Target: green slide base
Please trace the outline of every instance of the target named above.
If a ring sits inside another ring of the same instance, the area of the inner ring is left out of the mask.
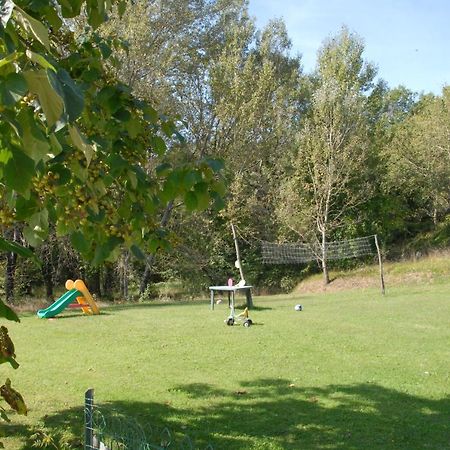
[[[64,294],[57,300],[51,305],[47,308],[43,309],[37,311],[37,316],[40,318],[50,318],[55,316],[61,312],[71,303],[79,296],[82,296],[82,293],[75,289],[73,289],[68,291]]]

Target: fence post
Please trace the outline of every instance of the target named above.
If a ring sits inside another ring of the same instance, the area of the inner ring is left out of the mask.
[[[94,396],[94,389],[90,388],[85,393],[85,409],[84,407],[85,415],[85,450],[94,450],[93,441],[93,418]]]

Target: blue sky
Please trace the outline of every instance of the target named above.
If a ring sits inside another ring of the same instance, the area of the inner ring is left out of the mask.
[[[442,87],[450,82],[450,0],[444,0],[272,0],[250,0],[250,14],[256,18],[258,27],[262,27],[272,18],[283,18],[287,26],[288,32],[293,44],[293,52],[301,54],[305,72],[311,72],[315,65],[317,51],[324,39],[331,34],[336,34],[344,24],[363,38],[365,43],[365,59],[377,65],[379,76],[387,81],[392,88],[401,84],[414,91],[441,93]]]

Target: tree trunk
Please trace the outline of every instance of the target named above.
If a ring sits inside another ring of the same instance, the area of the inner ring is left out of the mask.
[[[87,282],[90,292],[99,296],[100,298],[101,294],[101,279],[100,275],[101,273],[100,268],[96,268],[94,272],[91,273]]]
[[[53,300],[53,265],[51,261],[51,257],[49,259],[44,261],[42,268],[42,275],[46,290],[46,296],[48,300]],[[49,251],[51,251],[50,248]]]
[[[110,264],[106,263],[103,267],[102,288],[102,290],[103,296],[110,297],[112,293],[113,289],[115,276],[114,275],[114,271]]]
[[[139,291],[140,295],[144,293],[150,281],[151,277],[153,273],[153,265],[155,260],[156,254],[152,254],[147,257],[145,269],[142,278]],[[173,209],[173,201],[170,201],[167,205],[160,222],[161,227],[165,227],[170,219],[171,213]]]
[[[153,273],[153,266],[155,258],[155,254],[152,254],[147,257],[145,269],[142,278],[140,285],[139,293],[142,295],[145,291],[150,281],[151,277]]]
[[[15,274],[17,263],[17,254],[12,252],[7,252],[7,261],[5,281],[5,295],[7,303],[14,303]],[[19,239],[19,232],[15,226],[12,234],[12,238],[13,242],[17,242]]]
[[[129,294],[129,287],[128,272],[128,268],[129,252],[127,251],[124,256],[123,258],[122,275],[122,290],[123,296],[125,300],[128,300]]]
[[[14,301],[15,274],[17,258],[16,254],[12,252],[8,252],[7,255],[6,280],[5,278],[5,289],[6,301],[9,303],[13,303]]]
[[[321,264],[322,262],[323,279],[324,285],[328,285],[330,281],[329,276],[327,262],[327,246],[326,233],[324,228],[322,231],[322,240],[321,245],[322,255],[322,259]]]

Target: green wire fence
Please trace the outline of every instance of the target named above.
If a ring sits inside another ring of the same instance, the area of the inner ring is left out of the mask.
[[[167,427],[157,431],[147,426],[145,431],[132,417],[126,417],[106,408],[100,408],[94,404],[94,389],[88,389],[85,394],[85,450],[197,450],[199,449],[187,434],[180,437],[175,437]],[[203,450],[214,450],[209,443]]]

